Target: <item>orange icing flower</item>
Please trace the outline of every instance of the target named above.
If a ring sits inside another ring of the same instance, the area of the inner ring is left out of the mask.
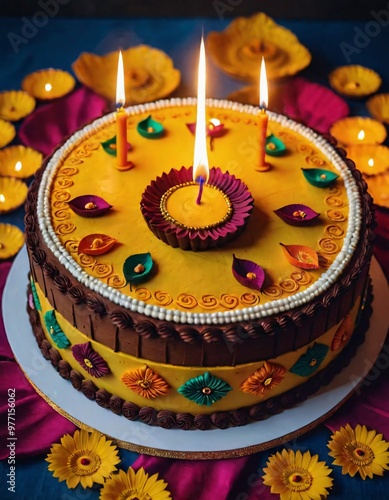
[[[164,395],[168,392],[169,386],[166,381],[151,369],[146,366],[145,367],[125,372],[121,379],[127,387],[137,394],[148,399],[153,399],[159,396]]]
[[[265,361],[264,365],[258,370],[257,370],[244,381],[241,385],[242,391],[246,393],[263,396],[266,392],[272,389],[281,382],[284,377],[286,370],[283,366]]]

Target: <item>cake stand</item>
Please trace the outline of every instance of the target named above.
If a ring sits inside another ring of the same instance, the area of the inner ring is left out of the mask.
[[[217,429],[207,431],[170,429],[149,426],[141,422],[130,421],[98,406],[95,401],[90,401],[81,393],[75,390],[69,382],[61,378],[49,362],[44,360],[33,335],[25,307],[21,307],[15,316],[15,305],[26,303],[27,277],[29,269],[26,249],[24,247],[16,258],[8,276],[3,296],[3,316],[8,339],[17,361],[28,379],[37,391],[52,407],[80,427],[96,429],[114,439],[120,446],[140,453],[172,458],[201,459],[232,458],[247,455],[282,444],[314,428],[334,412],[353,394],[375,362],[385,340],[389,319],[389,289],[385,277],[376,260],[373,259],[370,274],[372,279],[374,296],[373,311],[365,342],[360,346],[350,364],[328,384],[304,402],[264,421],[254,422],[242,427],[234,427],[223,430]]]

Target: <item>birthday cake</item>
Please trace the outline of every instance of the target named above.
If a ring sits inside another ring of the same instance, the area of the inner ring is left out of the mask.
[[[352,162],[328,140],[284,116],[269,113],[266,159],[271,166],[266,172],[258,171],[258,109],[226,101],[208,100],[207,119],[214,119],[208,131],[210,173],[200,203],[196,203],[198,188],[192,177],[196,100],[175,99],[128,108],[128,159],[133,167],[125,171],[117,170],[114,143],[116,130],[114,113],[102,117],[71,136],[43,165],[29,191],[25,219],[30,272],[29,315],[40,349],[63,378],[100,406],[126,418],[168,428],[193,429],[224,428],[261,420],[303,401],[325,384],[348,363],[363,339],[368,323],[369,274],[373,219],[365,184]]]

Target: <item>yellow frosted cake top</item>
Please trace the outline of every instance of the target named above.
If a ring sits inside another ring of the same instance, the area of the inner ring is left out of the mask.
[[[196,111],[195,100],[182,102],[177,100],[129,108],[128,139],[132,147],[128,157],[135,167],[122,173],[116,169],[116,158],[105,151],[101,144],[115,135],[115,114],[108,115],[77,133],[54,154],[43,177],[38,199],[41,229],[49,246],[61,255],[60,259],[79,280],[116,302],[155,318],[196,323],[213,323],[247,319],[288,309],[307,300],[310,293],[318,294],[329,286],[333,275],[345,266],[358,236],[359,220],[359,199],[353,178],[343,161],[325,141],[314,133],[283,117],[270,114],[269,131],[284,142],[287,149],[285,156],[267,157],[272,167],[268,172],[256,172],[258,149],[256,109],[231,103],[212,101],[207,109],[208,118],[218,118],[226,129],[225,135],[212,139],[212,150],[208,149],[209,164],[234,175],[246,184],[254,200],[254,209],[243,234],[223,247],[202,252],[184,251],[167,245],[154,236],[145,223],[140,208],[141,195],[152,180],[173,168],[190,167],[193,161],[194,137],[185,124],[195,122]],[[155,271],[145,283],[130,287],[123,275],[123,264],[130,255],[150,252],[155,265]],[[266,278],[261,292],[239,284],[232,272],[233,253],[238,258],[253,261],[264,269]],[[304,204],[321,214],[312,226],[296,227],[287,224],[273,212],[288,204]],[[75,214],[68,205],[68,201],[85,194],[100,196],[113,207],[101,217],[87,218]],[[286,260],[281,244],[308,246],[318,253],[321,268],[303,271]],[[118,243],[106,254],[93,256],[77,253],[80,239],[92,233],[101,233],[116,239]],[[301,168],[317,168],[329,170],[340,176],[331,187],[319,188],[310,184],[303,175]],[[163,124],[166,133],[158,139],[146,139],[137,132],[137,124],[149,116]]]

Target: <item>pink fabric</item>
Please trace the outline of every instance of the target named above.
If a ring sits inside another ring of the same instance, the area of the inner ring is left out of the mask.
[[[69,421],[55,411],[39,396],[28,382],[19,366],[16,362],[8,342],[1,312],[0,319],[0,429],[0,460],[9,456],[9,450],[6,446],[8,434],[7,418],[8,406],[8,391],[11,390],[10,396],[14,394],[16,403],[15,414],[17,456],[21,458],[47,452],[54,442],[58,442],[62,435],[66,433],[73,433],[76,427]],[[11,262],[0,263],[0,299],[2,296],[7,276],[11,266]],[[43,357],[41,361],[46,362]]]
[[[68,136],[84,125],[108,111],[107,106],[107,102],[101,97],[85,87],[81,87],[62,99],[43,105],[37,109],[23,121],[18,134],[20,139],[25,145],[36,149],[46,155],[50,155],[57,146]]]
[[[261,477],[262,471],[258,475],[258,461],[255,455],[233,459],[204,461],[198,460],[175,460],[141,455],[132,466],[136,470],[142,467],[150,474],[158,473],[168,484],[168,488],[175,500],[186,500],[190,499],[203,500],[215,499],[222,500],[229,498],[249,500],[271,500],[275,498],[270,492],[269,488],[263,485]]]

